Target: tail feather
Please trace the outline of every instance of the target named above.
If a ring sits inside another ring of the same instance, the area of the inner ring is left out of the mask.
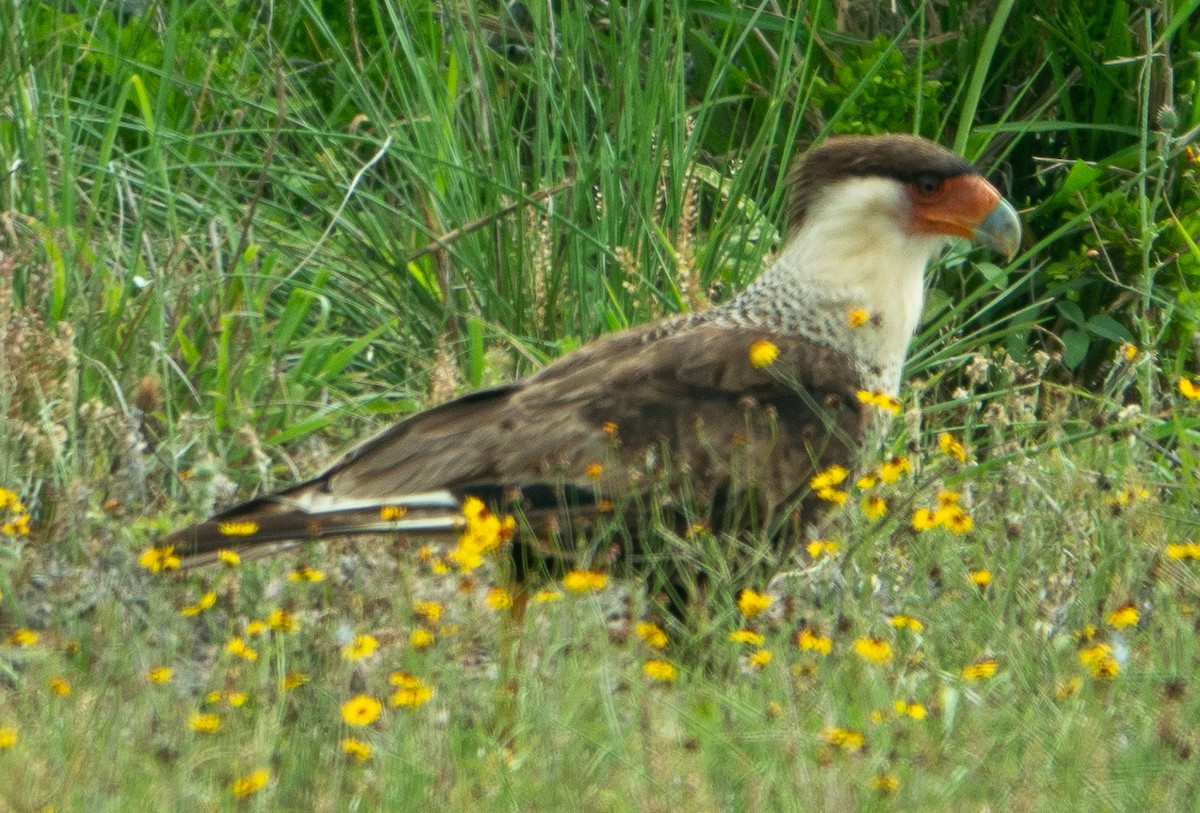
[[[313,488],[298,489],[258,498],[223,511],[206,520],[173,532],[162,540],[161,545],[174,546],[176,553],[186,558],[202,557],[223,549],[241,550],[294,541],[313,540],[326,537],[365,534],[454,534],[466,525],[459,499],[445,490],[373,500],[341,499]]]

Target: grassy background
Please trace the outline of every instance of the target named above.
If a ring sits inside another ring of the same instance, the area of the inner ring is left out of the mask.
[[[16,742],[0,751],[0,810],[232,807],[232,780],[262,767],[271,779],[244,803],[266,809],[454,807],[605,810],[726,809],[1187,809],[1197,792],[1197,565],[1167,550],[1195,538],[1198,403],[1177,390],[1195,369],[1200,212],[1194,137],[1200,121],[1197,1],[896,4],[651,2],[571,7],[366,0],[266,5],[227,0],[8,4],[0,13],[0,486],[19,494],[32,531],[0,534],[0,729],[15,728]],[[824,529],[838,554],[779,561],[776,605],[750,621],[738,617],[722,538],[685,543],[718,579],[709,617],[683,629],[667,624],[678,681],[658,684],[641,673],[652,651],[630,630],[660,610],[636,583],[532,606],[518,710],[501,726],[500,615],[485,600],[496,571],[438,577],[405,546],[321,545],[277,560],[168,578],[138,568],[138,554],[161,532],[235,498],[309,473],[349,440],[439,398],[526,373],[600,333],[725,299],[752,279],[780,239],[783,169],[804,144],[833,132],[919,131],[975,159],[1023,211],[1027,249],[1006,268],[952,249],[933,273],[925,325],[912,350],[905,410],[882,454],[907,454],[915,471],[884,490],[891,511],[873,522],[851,501]],[[414,672],[436,688],[432,702],[351,731],[338,708],[358,692],[386,699],[395,670]],[[976,523],[968,534],[912,530],[911,512],[953,488]],[[297,614],[300,631],[253,638],[254,663],[225,651],[226,642],[278,607]],[[1098,678],[1078,659],[1089,624],[1121,668],[1116,678]],[[725,635],[750,623],[773,660],[758,670]],[[355,632],[376,635],[380,651],[354,663],[339,653]],[[874,665],[853,652],[866,635],[889,640],[893,660]],[[828,657],[798,650],[793,637],[804,628],[832,638]],[[854,753],[827,742],[829,726],[861,732],[866,746]],[[413,598],[441,601],[445,617],[435,624],[414,616]],[[1136,627],[1112,628],[1104,619],[1129,602],[1141,613]],[[222,728],[207,736],[187,726],[194,712],[218,713]],[[966,463],[937,451],[943,430],[967,444]],[[340,751],[349,734],[373,744],[365,764]],[[966,681],[963,667],[994,656],[996,676]],[[300,561],[325,571],[322,583],[288,581]],[[412,629],[431,626],[438,643],[424,651],[410,645]],[[211,590],[217,602],[194,617],[178,612]],[[896,716],[895,700],[924,705],[925,719]],[[896,613],[921,619],[921,633],[890,626]],[[245,693],[245,705],[206,700],[211,691]],[[172,666],[171,682],[151,684],[147,669]],[[278,683],[294,670],[311,680],[289,691]]]

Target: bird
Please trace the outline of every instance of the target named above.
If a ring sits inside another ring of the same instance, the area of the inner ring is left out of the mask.
[[[814,522],[824,507],[814,494],[814,476],[854,463],[880,412],[860,396],[893,398],[899,393],[906,352],[922,315],[926,269],[952,239],[964,238],[1012,260],[1021,243],[1017,210],[968,161],[932,141],[912,135],[832,136],[802,153],[788,174],[788,237],[772,263],[750,285],[724,303],[601,336],[521,380],[468,394],[413,414],[359,444],[323,471],[303,482],[244,502],[160,539],[184,558],[326,537],[376,535],[455,537],[483,517],[520,517],[516,533],[537,556],[568,557],[588,535],[619,517],[628,539],[649,533],[644,515],[652,501],[660,515],[687,500],[691,514],[676,519],[736,529]]]

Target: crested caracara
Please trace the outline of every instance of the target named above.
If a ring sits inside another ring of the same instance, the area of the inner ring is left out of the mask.
[[[521,514],[529,523],[522,533],[540,554],[553,554],[601,515],[626,512],[635,536],[638,520],[631,509],[645,504],[652,488],[683,492],[714,526],[767,525],[784,514],[811,519],[816,505],[807,495],[812,475],[832,465],[851,466],[874,412],[856,397],[861,390],[896,395],[907,348],[922,313],[925,268],[951,237],[972,240],[1010,258],[1019,246],[1020,226],[1015,210],[968,162],[939,146],[914,136],[832,137],[800,157],[790,175],[789,236],[778,258],[752,285],[722,305],[601,337],[521,381],[470,394],[413,415],[354,448],[325,471],[298,485],[238,505],[162,539],[183,557],[282,541],[355,534],[456,534],[464,527],[463,500],[477,496],[498,512]]]

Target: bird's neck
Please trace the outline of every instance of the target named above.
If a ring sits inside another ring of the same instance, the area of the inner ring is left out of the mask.
[[[853,356],[860,370],[865,388],[896,394],[907,349],[920,320],[924,296],[924,273],[929,260],[940,248],[940,241],[918,240],[893,230],[864,228],[862,221],[841,223],[821,220],[799,229],[767,271],[725,307],[749,317],[748,321],[806,337]]]

